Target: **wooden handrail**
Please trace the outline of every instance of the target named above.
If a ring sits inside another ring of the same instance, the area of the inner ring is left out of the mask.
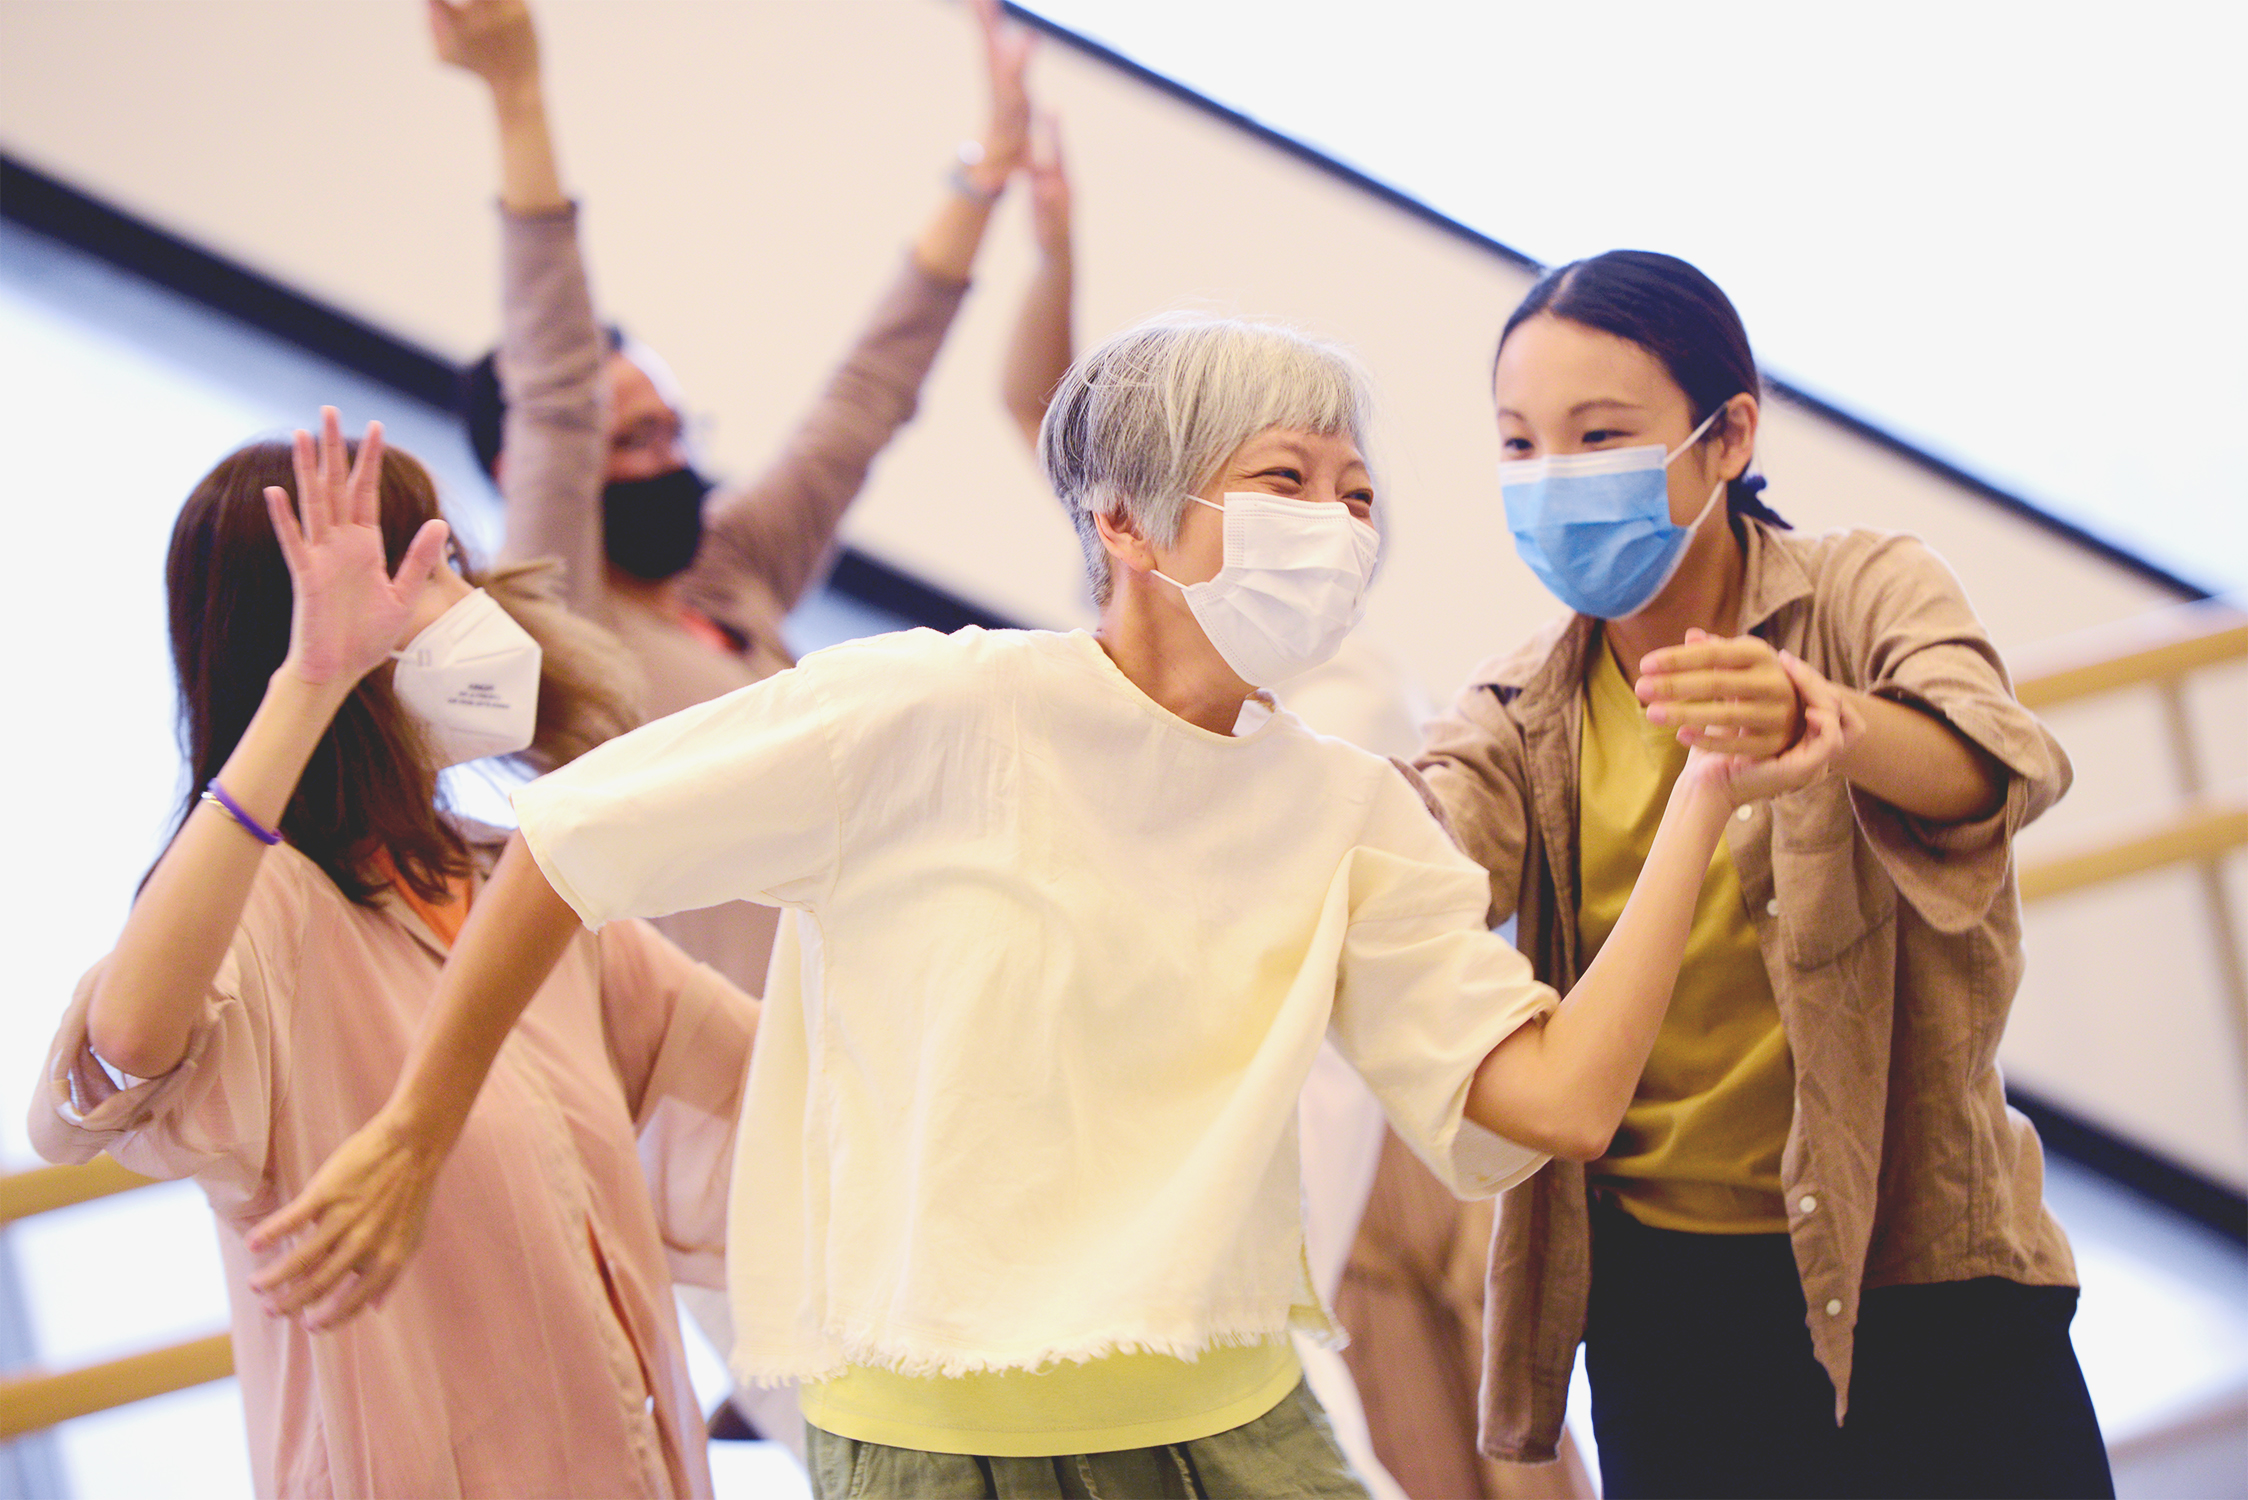
[[[104,1154],[84,1164],[40,1167],[0,1177],[0,1226],[32,1215],[151,1185],[156,1181],[126,1169]]]
[[[2248,656],[2248,613],[2225,601],[2206,600],[2160,610],[2044,643],[2028,651],[2015,653],[2016,695],[2024,705],[2035,711],[2116,689],[2179,677],[2192,670]]]
[[[234,1373],[230,1335],[222,1333],[64,1372],[20,1373],[0,1380],[0,1442],[85,1415],[227,1377]]]
[[[2019,877],[2022,901],[2032,902],[2173,864],[2206,862],[2248,843],[2248,796],[2233,795],[2202,799],[2142,833],[2024,866]]]
[[[234,1373],[230,1336],[222,1333],[68,1371],[21,1370],[0,1377],[0,1443],[81,1416],[219,1379]],[[47,1166],[0,1176],[0,1224],[151,1185],[155,1181],[125,1168],[104,1154],[84,1164]]]

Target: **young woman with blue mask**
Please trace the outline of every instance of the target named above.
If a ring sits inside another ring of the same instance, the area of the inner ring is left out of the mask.
[[[1831,779],[1738,813],[1710,863],[1674,1001],[1619,1132],[1597,1161],[1551,1164],[1505,1200],[1492,1257],[1485,1443],[1498,1456],[1532,1461],[1553,1456],[1574,1350],[1584,1341],[1606,1494],[2109,1494],[2101,1437],[2067,1335],[2077,1293],[2068,1242],[2041,1203],[2041,1159],[2034,1131],[2006,1107],[1994,1055],[2022,965],[2011,837],[2066,790],[2071,772],[2059,745],[2012,697],[2003,666],[1944,563],[1911,537],[1863,530],[1804,537],[1761,502],[1754,460],[1761,383],[1738,314],[1706,276],[1674,257],[1622,250],[1560,268],[1543,278],[1505,325],[1494,369],[1503,502],[1520,555],[1573,612],[1525,646],[1485,664],[1431,735],[1419,764],[1542,978],[1563,988],[1598,954],[1644,861],[1654,822],[1691,746],[1765,757],[1794,744],[1806,702],[1839,697],[1846,741]]]

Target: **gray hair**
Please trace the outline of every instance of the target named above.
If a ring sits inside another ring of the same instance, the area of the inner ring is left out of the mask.
[[[1370,411],[1369,383],[1354,357],[1341,347],[1282,325],[1172,312],[1133,326],[1079,357],[1060,382],[1046,410],[1039,436],[1040,466],[1077,527],[1096,603],[1106,604],[1111,590],[1110,559],[1095,526],[1095,516],[1126,517],[1147,541],[1165,548],[1175,543],[1188,495],[1201,489],[1242,444],[1275,426],[1348,437],[1363,452]]]

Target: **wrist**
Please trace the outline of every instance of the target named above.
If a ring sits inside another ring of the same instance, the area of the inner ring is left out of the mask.
[[[1697,831],[1721,831],[1724,823],[1735,812],[1735,803],[1720,780],[1708,774],[1682,774],[1673,787],[1669,807]],[[1697,762],[1689,771],[1697,773],[1705,771],[1710,763]]]
[[[542,114],[544,106],[542,82],[538,73],[533,70],[522,73],[497,75],[487,78],[495,110],[503,122],[533,117]]]
[[[286,739],[294,755],[308,759],[351,694],[356,682],[312,681],[300,674],[287,660],[269,679],[268,689],[252,722],[252,729],[264,725],[269,733],[277,733]]]
[[[409,1151],[441,1158],[447,1153],[465,1121],[465,1113],[450,1106],[441,1095],[417,1078],[417,1071],[410,1064],[377,1117],[392,1140]]]
[[[316,679],[307,675],[294,657],[288,657],[270,678],[265,703],[286,719],[316,722],[321,733],[356,687],[358,678],[343,680],[340,676]]]
[[[987,206],[994,204],[1003,193],[1019,162],[1021,151],[993,145],[987,140],[964,140],[958,148],[956,169],[950,177],[954,186],[963,196]]]

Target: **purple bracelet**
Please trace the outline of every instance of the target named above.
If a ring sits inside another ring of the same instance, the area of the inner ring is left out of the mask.
[[[270,846],[278,844],[282,837],[279,832],[266,828],[253,818],[234,801],[214,777],[206,786],[200,800],[212,803],[220,807],[243,828],[265,845]]]

